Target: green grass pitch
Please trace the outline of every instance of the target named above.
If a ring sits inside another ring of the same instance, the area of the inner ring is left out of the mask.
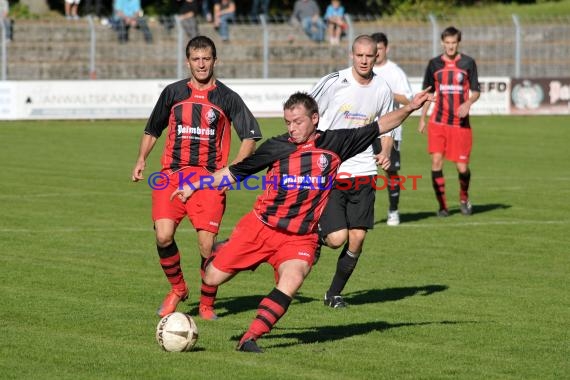
[[[407,121],[402,151],[403,175],[421,175],[417,190],[403,190],[401,200],[402,225],[386,227],[387,191],[377,192],[376,228],[369,233],[362,258],[344,293],[350,306],[342,311],[325,308],[321,300],[335,268],[337,253],[327,248],[286,315],[271,333],[259,341],[263,356],[234,352],[236,341],[255,315],[256,303],[274,287],[272,269],[264,265],[255,272],[244,272],[220,288],[217,308],[221,318],[213,323],[196,318],[200,335],[195,351],[187,353],[163,353],[155,341],[156,309],[169,288],[157,261],[150,212],[150,190],[147,184],[129,182],[145,121],[49,121],[0,123],[0,160],[2,167],[0,186],[0,377],[4,379],[253,379],[560,379],[570,375],[570,222],[569,117],[473,117],[475,143],[472,158],[472,198],[475,214],[469,218],[459,214],[457,173],[451,163],[446,163],[447,194],[453,215],[445,219],[435,218],[436,204],[430,182],[430,164],[425,137],[416,133],[417,119]],[[186,220],[176,235],[192,297],[178,309],[195,315],[199,291],[198,257],[195,234]],[[252,207],[256,192],[231,191],[220,237],[227,237],[238,219]],[[266,137],[285,131],[279,118],[260,121]],[[146,176],[158,169],[162,138],[150,158]]]

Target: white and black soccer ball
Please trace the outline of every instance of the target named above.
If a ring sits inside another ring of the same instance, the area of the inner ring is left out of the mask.
[[[156,329],[156,338],[158,343],[165,351],[174,352],[190,351],[196,344],[198,337],[198,330],[195,322],[190,315],[179,312],[174,312],[162,318],[159,322]]]

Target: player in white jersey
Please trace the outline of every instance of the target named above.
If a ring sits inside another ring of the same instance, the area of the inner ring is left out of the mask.
[[[333,308],[345,307],[346,304],[340,294],[353,272],[361,253],[367,230],[374,227],[375,177],[377,173],[376,159],[371,145],[366,151],[342,163],[339,169],[337,179],[333,185],[327,205],[319,221],[321,244],[335,249],[344,245],[337,262],[337,267],[330,286],[325,294],[324,304]],[[370,36],[362,35],[355,39],[352,46],[352,67],[324,76],[310,93],[318,102],[321,119],[319,129],[359,128],[371,122],[376,118],[389,112],[393,109],[392,93],[387,83],[373,72],[377,52],[376,43]]]
[[[405,72],[395,63],[388,59],[387,55],[389,51],[387,36],[383,33],[375,33],[370,35],[377,45],[377,57],[374,72],[387,81],[393,93],[394,101],[394,110],[409,103],[413,95],[411,87]],[[400,218],[398,209],[400,194],[400,184],[397,176],[400,169],[401,159],[400,151],[402,138],[402,127],[400,126],[392,132],[392,137],[388,137],[382,147],[389,147],[391,139],[392,141],[392,148],[385,153],[391,160],[390,168],[385,171],[389,180],[387,188],[389,199],[389,207],[387,221],[388,226],[396,226],[400,224]]]

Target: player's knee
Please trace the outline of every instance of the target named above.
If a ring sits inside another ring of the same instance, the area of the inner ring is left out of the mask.
[[[333,249],[335,249],[339,248],[344,245],[349,235],[345,232],[338,231],[333,233],[328,234],[325,241],[327,246]]]
[[[227,274],[218,270],[212,265],[210,260],[205,269],[204,276],[202,280],[206,285],[213,286],[217,286],[223,283],[227,276]]]
[[[198,244],[199,250],[202,257],[209,257],[211,254],[212,253],[213,241],[199,241]]]
[[[173,234],[165,233],[159,233],[157,230],[156,237],[156,242],[157,246],[162,247],[166,247],[170,246],[174,242],[174,238]]]

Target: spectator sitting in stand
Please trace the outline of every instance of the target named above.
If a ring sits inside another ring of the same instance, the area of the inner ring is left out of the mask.
[[[345,18],[345,9],[341,4],[341,0],[332,0],[330,5],[327,8],[324,17],[324,19],[327,25],[327,34],[331,45],[338,45],[340,41],[342,34],[348,27]]]
[[[197,0],[177,0],[179,4],[179,9],[178,16],[179,14],[180,23],[186,34],[189,39],[191,39],[199,35],[199,31],[197,19],[196,17],[199,11],[199,8]]]
[[[143,16],[143,12],[140,0],[114,0],[114,14],[113,25],[118,32],[118,38],[120,43],[126,43],[128,40],[128,32],[130,27],[140,28],[144,35],[144,38],[147,43],[152,43],[153,38],[150,30],[147,24],[146,20]]]
[[[214,6],[214,26],[220,35],[223,42],[229,42],[229,22],[233,22],[235,18],[236,6],[233,0],[221,0],[216,2]]]
[[[7,41],[12,41],[13,37],[13,26],[12,21],[9,16],[9,4],[8,0],[0,0],[0,14],[2,19],[3,27],[5,31],[5,37]]]
[[[297,0],[294,5],[291,21],[293,25],[301,24],[304,31],[313,41],[319,42],[323,42],[326,27],[320,15],[320,9],[317,3],[313,0]]]
[[[66,19],[71,20],[75,20],[79,19],[78,12],[78,8],[80,1],[81,0],[64,0],[64,4]]]
[[[212,14],[210,9],[209,0],[203,0],[201,1],[202,5],[202,14],[208,23],[210,23],[213,21],[212,18]]]
[[[270,0],[253,0],[252,3],[252,7],[250,13],[250,17],[253,22],[257,22],[261,13],[267,19],[269,15],[269,10]]]

